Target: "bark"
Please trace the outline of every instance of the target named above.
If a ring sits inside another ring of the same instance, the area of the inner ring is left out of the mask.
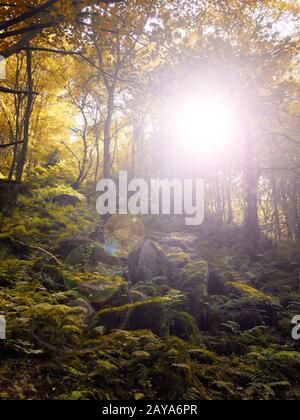
[[[274,174],[272,174],[272,178],[271,180],[272,186],[274,214],[275,230],[275,235],[277,240],[280,240],[281,238],[280,216],[279,213],[278,196],[276,179],[275,178]]]
[[[110,153],[111,141],[111,127],[114,110],[114,93],[115,92],[110,89],[108,93],[109,97],[108,96],[107,113],[104,128],[104,157],[103,174],[104,178],[108,178],[110,177],[111,167],[111,157]]]
[[[230,178],[228,175],[228,179],[226,181],[226,198],[227,202],[228,212],[227,224],[232,224],[234,221],[233,207],[232,203],[231,184]]]
[[[27,67],[27,73],[28,85],[27,89],[28,91],[27,102],[24,119],[23,142],[19,161],[17,166],[16,175],[16,179],[19,183],[22,181],[23,173],[26,161],[29,142],[30,119],[31,119],[33,100],[33,90],[32,67],[32,55],[31,51],[26,51]]]
[[[254,147],[254,141],[251,132],[246,123],[245,126],[245,152],[244,175],[246,187],[246,200],[245,219],[246,247],[250,258],[255,259],[260,251],[260,229],[258,215],[258,198],[257,189],[258,177],[255,164]]]

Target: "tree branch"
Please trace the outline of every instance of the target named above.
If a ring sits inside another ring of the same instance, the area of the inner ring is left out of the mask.
[[[13,146],[18,145],[23,143],[23,141],[17,141],[19,142],[15,142],[8,144],[3,144],[5,145],[0,144],[0,149],[3,149],[8,148]]]
[[[0,86],[0,92],[4,93],[15,94],[20,94],[27,95],[30,93],[27,91],[21,90],[17,90],[4,87]],[[32,92],[32,94],[37,95],[39,94],[36,92]]]
[[[11,240],[16,243],[34,251],[36,251],[48,256],[49,257],[54,261],[55,261],[57,265],[61,266],[63,265],[55,255],[54,255],[50,252],[44,249],[39,246],[34,246],[27,243],[25,243],[16,239],[12,237],[11,236]]]
[[[11,31],[5,32],[0,34],[0,39],[4,39],[19,35],[30,32],[34,31],[38,31],[51,27],[55,26],[58,22],[56,21],[49,21],[51,22],[44,23],[40,23],[31,25],[26,27]]]
[[[73,50],[67,51],[56,49],[41,47],[26,47],[21,49],[25,51],[27,50],[41,52],[46,52],[56,54],[64,55],[77,56],[81,58],[87,62],[91,65],[98,70],[101,70],[93,61],[83,55],[82,52],[78,51],[71,51]]]
[[[0,24],[0,30],[4,30],[12,26],[22,22],[28,19],[33,17],[49,8],[51,6],[59,0],[49,0],[47,1],[41,5],[26,12],[16,17],[4,22]]]
[[[25,34],[22,38],[17,41],[16,43],[2,51],[0,49],[0,55],[6,58],[18,53],[22,50],[23,46],[25,45],[33,39],[40,31],[41,30],[35,30]]]

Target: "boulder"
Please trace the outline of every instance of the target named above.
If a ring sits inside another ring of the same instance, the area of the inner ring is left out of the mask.
[[[165,252],[166,255],[169,261],[174,267],[175,268],[182,268],[192,261],[191,260],[190,256],[186,253],[180,248],[168,248]]]
[[[61,194],[54,197],[53,198],[53,202],[62,207],[72,206],[74,207],[81,202],[80,198],[78,196],[69,194]]]
[[[67,258],[70,253],[75,249],[81,246],[89,244],[91,241],[87,239],[68,238],[60,242],[56,250],[56,254],[62,258],[64,259]]]
[[[170,314],[170,333],[172,336],[176,336],[182,339],[187,340],[192,343],[199,344],[201,341],[201,335],[195,319],[192,315],[186,312],[181,312],[173,310]]]
[[[189,254],[189,253],[193,254],[195,251],[195,245],[197,238],[193,236],[189,235],[181,235],[177,234],[176,236],[175,234],[161,240],[160,243],[163,246],[175,247],[180,249],[184,252]]]
[[[172,268],[170,263],[167,257],[162,250],[157,247],[155,243],[148,239],[146,239],[141,246],[137,248],[134,252],[130,254],[128,260],[129,274],[129,278],[132,283],[136,283],[151,280],[158,277],[169,277],[172,272]]]
[[[71,251],[65,260],[65,264],[72,266],[81,266],[84,272],[88,272],[96,270],[99,264],[105,264],[112,267],[117,266],[121,266],[121,263],[119,259],[110,255],[106,253],[104,248],[102,244],[95,242],[90,242],[79,246]]]

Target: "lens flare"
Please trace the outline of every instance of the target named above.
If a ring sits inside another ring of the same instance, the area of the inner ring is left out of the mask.
[[[239,135],[240,129],[239,115],[237,107],[232,100],[220,94],[206,94],[204,95],[192,95],[180,100],[175,106],[171,107],[169,118],[169,132],[175,144],[176,149],[183,154],[187,152],[193,156],[198,155],[211,157],[225,153],[234,148],[234,143]]]
[[[67,288],[77,293],[79,297],[83,298],[87,302],[95,302],[100,303],[105,301],[115,294],[125,282],[122,278],[123,268],[120,266],[121,262],[116,258],[107,254],[102,244],[95,242],[90,242],[74,249],[68,256],[65,261],[65,269],[63,273],[64,281]]]
[[[128,215],[114,215],[106,223],[104,229],[105,250],[108,255],[120,258],[127,258],[130,253],[140,244],[145,240],[145,229],[143,223],[139,218]]]

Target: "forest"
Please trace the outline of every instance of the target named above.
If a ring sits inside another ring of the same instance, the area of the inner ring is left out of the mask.
[[[300,400],[300,5],[296,0],[5,0],[0,3],[0,400],[189,401],[234,400]]]

